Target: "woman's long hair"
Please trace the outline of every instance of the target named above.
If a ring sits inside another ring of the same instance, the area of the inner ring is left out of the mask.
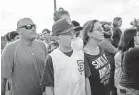
[[[131,48],[135,47],[134,46],[134,37],[136,34],[137,30],[135,29],[126,29],[122,35],[120,40],[118,48],[119,48],[119,51],[120,49],[122,54],[121,63],[121,67],[124,72],[123,60],[124,58],[124,52],[125,52]]]
[[[134,37],[136,34],[137,30],[135,29],[126,29],[123,33],[120,40],[118,48],[120,49],[118,50],[122,50],[120,51],[124,52],[130,48],[134,47]]]
[[[87,21],[83,26],[83,31],[82,29],[83,35],[84,47],[86,45],[89,39],[89,37],[87,33],[89,32],[93,32],[92,31],[94,28],[95,23],[99,21],[97,20],[89,20],[91,21]]]

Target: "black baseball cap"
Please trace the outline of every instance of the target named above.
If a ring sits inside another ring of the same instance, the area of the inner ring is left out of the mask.
[[[69,19],[68,19],[63,18],[55,22],[52,28],[52,36],[55,36],[66,33],[73,31],[71,30],[79,31],[83,29],[82,27],[78,26],[75,27]]]

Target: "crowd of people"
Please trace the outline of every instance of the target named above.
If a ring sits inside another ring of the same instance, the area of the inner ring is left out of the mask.
[[[139,19],[134,19],[131,24],[132,26],[127,28],[122,32],[120,28],[122,24],[122,18],[118,17],[115,17],[112,22],[102,21],[96,20],[89,20],[81,27],[79,23],[75,20],[71,20],[69,12],[62,8],[57,9],[53,14],[54,23],[51,30],[45,28],[41,33],[37,34],[36,31],[36,25],[31,18],[21,18],[17,23],[17,30],[6,34],[2,39],[1,48],[2,52],[1,61],[1,95],[139,95],[139,31]]]

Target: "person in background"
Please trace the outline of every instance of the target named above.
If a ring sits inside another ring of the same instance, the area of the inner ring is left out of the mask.
[[[122,58],[123,60],[122,55],[123,54],[121,46],[123,42],[124,37],[122,36],[124,36],[122,32],[122,34],[119,42],[118,49],[118,51],[115,55],[114,57],[115,67],[114,80],[115,92],[116,90],[115,94],[118,95],[117,92],[118,85],[120,81],[122,73],[122,67],[121,69],[122,65],[121,66],[122,62]]]
[[[59,8],[59,10],[57,10],[54,12],[53,19],[55,22],[60,19],[63,18],[68,19],[70,22],[71,18],[70,20],[70,15],[68,11],[67,11],[63,8]]]
[[[13,31],[11,32],[10,33],[10,39],[11,41],[15,41],[19,39],[20,39],[20,37],[18,33],[16,32],[18,31]]]
[[[82,30],[83,34],[84,48],[85,57],[88,62],[92,75],[89,77],[91,88],[91,89],[92,94],[90,95],[109,95],[110,91],[110,87],[109,83],[111,68],[110,64],[105,54],[103,49],[98,45],[100,41],[104,40],[104,37],[103,30],[102,26],[98,20],[91,20],[87,22],[86,22],[84,26],[84,29]]]
[[[73,19],[72,24],[76,27],[81,27],[79,29],[75,31],[76,33],[76,37],[80,36],[80,30],[82,30],[84,28],[80,26],[80,23],[74,20]]]
[[[59,44],[59,47],[49,54],[46,60],[46,63],[45,68],[41,82],[42,85],[45,86],[46,95],[91,95],[91,93],[89,79],[88,79],[91,74],[91,73],[86,60],[85,60],[83,51],[82,51],[78,54],[75,52],[73,50],[71,46],[72,39],[75,37],[74,30],[78,29],[76,28],[78,27],[74,27],[71,22],[67,21],[67,19],[61,19],[57,21],[53,24],[52,31],[53,32],[52,36],[56,38]]]
[[[122,24],[122,18],[119,17],[115,17],[113,21],[113,30],[112,28],[113,32],[112,38],[113,40],[112,44],[117,48],[119,43],[122,32],[120,28]]]
[[[122,69],[122,73],[118,87],[117,91],[118,95],[139,95],[139,74],[136,72],[139,72],[139,34],[136,29],[126,29],[123,34],[122,42],[119,44],[119,48],[121,48],[122,54],[122,60],[121,65]]]
[[[116,92],[114,84],[114,73],[115,69],[114,58],[115,55],[118,51],[118,49],[113,46],[111,42],[112,42],[111,39],[112,34],[110,33],[112,33],[111,30],[112,32],[111,27],[108,22],[106,22],[102,25],[104,32],[104,40],[99,43],[100,47],[104,50],[105,53],[107,58],[111,65],[111,73],[110,82],[111,88],[110,86],[112,93],[115,93]],[[116,94],[112,94],[110,95],[114,95]]]
[[[5,48],[7,42],[6,37],[7,36],[1,36],[1,54],[4,48]]]
[[[9,95],[40,95],[42,94],[42,90],[40,85],[40,81],[42,76],[43,68],[44,70],[44,65],[47,54],[47,52],[44,43],[35,40],[36,36],[36,26],[33,21],[29,18],[21,18],[17,23],[17,32],[19,33],[20,37],[20,39],[7,44],[3,51],[1,58],[1,95],[4,95],[9,92]],[[5,88],[7,80],[11,80],[7,92]]]
[[[7,43],[10,43],[10,32],[9,32],[5,35]]]
[[[50,53],[57,48],[58,48],[59,44],[58,46],[58,42],[53,39],[52,41],[51,39],[50,45],[48,47],[48,53]]]
[[[41,37],[46,47],[47,49],[49,45],[51,41],[51,39],[50,30],[46,29],[45,28],[42,32]]]

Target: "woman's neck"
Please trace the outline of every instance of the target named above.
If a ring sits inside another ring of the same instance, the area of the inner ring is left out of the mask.
[[[92,39],[93,40],[90,39],[84,48],[84,49],[86,52],[87,53],[92,55],[96,55],[100,53],[99,52],[98,42]]]

